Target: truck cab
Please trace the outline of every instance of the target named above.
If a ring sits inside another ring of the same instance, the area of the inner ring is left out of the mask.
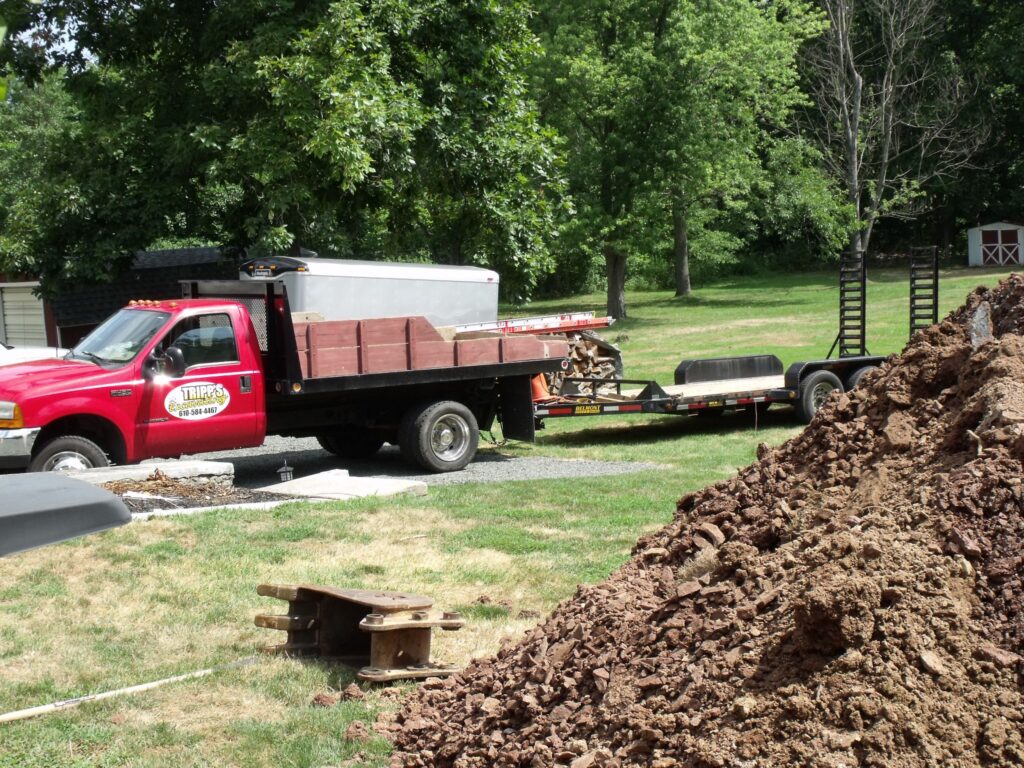
[[[202,451],[224,450],[261,445],[265,436],[264,382],[259,347],[249,314],[236,302],[208,300],[135,301],[110,317],[63,358],[0,367],[0,468],[38,471],[80,469]]]

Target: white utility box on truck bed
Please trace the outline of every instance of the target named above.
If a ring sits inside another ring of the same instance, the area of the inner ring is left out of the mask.
[[[499,277],[495,271],[475,267],[311,258],[272,257],[247,261],[241,268],[242,279],[274,280],[285,285],[293,313],[316,313],[326,320],[357,320],[409,316],[424,316],[436,327],[491,322],[497,320]]]

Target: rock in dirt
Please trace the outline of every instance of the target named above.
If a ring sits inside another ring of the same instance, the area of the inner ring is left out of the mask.
[[[838,569],[823,569],[823,573],[793,602],[794,638],[800,650],[812,653],[834,654],[863,646],[871,639],[875,628],[875,611],[881,607],[881,588],[873,579],[850,574]]]
[[[371,738],[371,734],[367,724],[361,721],[354,721],[347,728],[344,736],[347,741],[366,741]]]
[[[632,559],[601,584],[581,587],[537,628],[440,684],[415,691],[386,728],[396,747],[394,765],[468,768],[592,765],[705,768],[709,766],[1024,766],[1024,711],[1020,657],[1024,652],[1024,491],[1024,278],[1013,275],[994,290],[979,289],[942,324],[918,333],[900,356],[893,357],[852,392],[832,398],[803,433],[777,449],[758,448],[758,461],[728,480],[681,498],[674,523],[636,543]]]
[[[362,700],[366,697],[364,691],[355,683],[351,683],[343,689],[340,695],[340,700],[343,701]]]
[[[339,701],[339,697],[336,695],[328,693],[318,693],[313,698],[310,706],[322,708],[327,708],[335,706]]]

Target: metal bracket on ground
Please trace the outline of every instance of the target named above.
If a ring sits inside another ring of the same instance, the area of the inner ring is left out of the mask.
[[[310,585],[263,584],[256,589],[259,595],[287,601],[289,605],[286,615],[258,614],[255,619],[256,626],[288,632],[284,644],[267,647],[266,652],[336,661],[360,668],[356,677],[373,682],[447,676],[459,671],[456,666],[430,661],[432,629],[459,630],[465,623],[458,612],[433,610],[433,600],[429,597],[404,593],[347,589]]]

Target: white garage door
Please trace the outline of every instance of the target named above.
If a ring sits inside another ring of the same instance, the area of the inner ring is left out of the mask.
[[[42,302],[32,293],[34,285],[8,285],[0,287],[0,340],[12,346],[46,346],[46,334],[43,307]]]

